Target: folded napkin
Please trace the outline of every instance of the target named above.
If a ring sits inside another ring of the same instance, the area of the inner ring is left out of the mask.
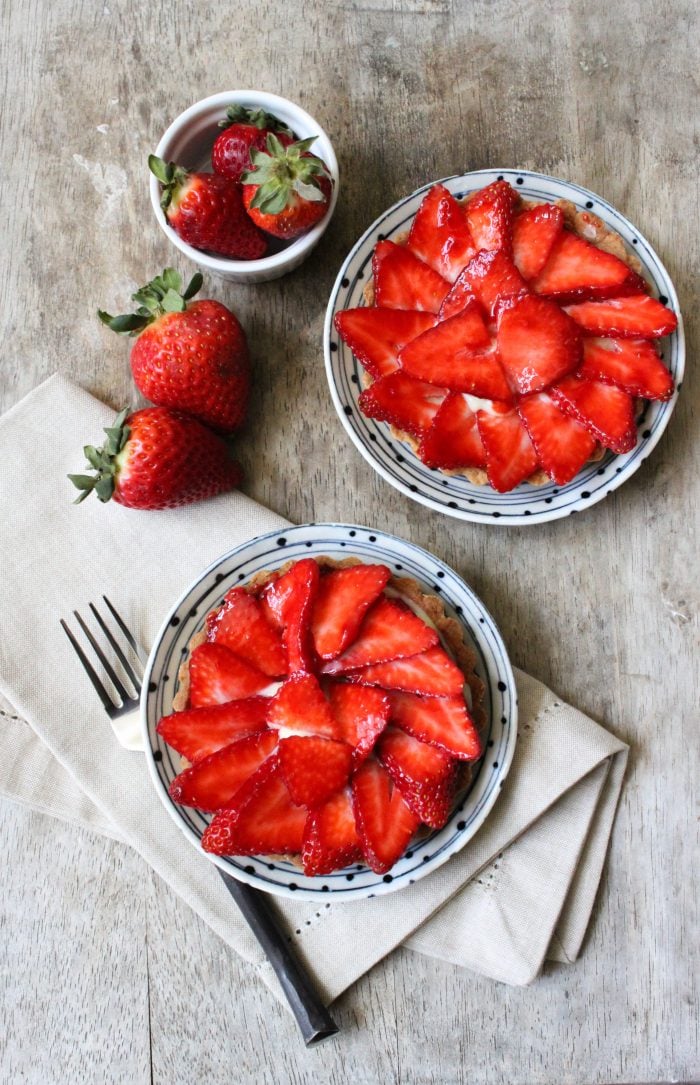
[[[95,441],[114,413],[63,377],[52,376],[0,419],[0,493],[6,529],[0,547],[5,590],[0,623],[0,795],[130,844],[235,951],[256,967],[262,978],[281,999],[276,978],[210,862],[185,839],[160,801],[150,781],[143,756],[120,748],[97,698],[58,622],[107,593],[144,647],[151,645],[165,612],[197,573],[226,550],[256,535],[285,526],[286,521],[237,492],[179,510],[140,512],[91,500],[76,507],[66,473],[81,469],[81,442]],[[561,702],[537,680],[517,671],[520,725],[515,758],[500,798],[483,827],[456,857],[411,888],[360,903],[318,905],[278,898],[277,905],[297,950],[329,1002],[399,944],[514,985],[531,982],[547,958],[569,963],[578,956],[598,885],[626,763],[627,747],[583,714]]]

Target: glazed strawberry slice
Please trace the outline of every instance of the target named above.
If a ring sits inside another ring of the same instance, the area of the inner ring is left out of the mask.
[[[463,207],[444,186],[437,184],[430,189],[424,198],[412,223],[407,245],[413,253],[449,282],[454,282],[461,270],[474,254],[475,250]]]
[[[438,747],[428,744],[397,728],[388,728],[377,746],[377,759],[383,764],[411,810],[420,818],[421,822],[433,828],[442,828],[447,821],[453,808],[460,774],[460,762]]]
[[[489,317],[494,319],[501,310],[514,304],[515,299],[529,293],[529,287],[507,254],[503,250],[479,251],[464,269],[460,276],[460,281],[472,291]]]
[[[288,732],[306,735],[314,735],[334,739],[342,738],[339,727],[335,720],[330,707],[316,678],[311,675],[297,675],[287,680],[280,688],[270,702],[268,713],[268,727],[282,730],[284,735]]]
[[[383,239],[375,247],[373,258],[373,271],[375,302],[377,306],[393,309],[418,310],[437,313],[450,285],[446,280],[404,246]]]
[[[402,371],[410,376],[439,386],[488,398],[506,399],[511,393],[497,356],[495,348],[474,306],[430,329],[405,347],[399,356]],[[475,316],[481,323],[482,332],[477,343],[473,332]]]
[[[351,793],[347,788],[335,794],[323,804],[310,812],[306,822],[302,850],[302,862],[305,875],[328,874],[362,860],[362,849],[355,822]]]
[[[286,654],[278,631],[269,624],[258,600],[243,588],[233,588],[225,595],[222,607],[208,615],[206,622],[208,640],[229,648],[242,658],[255,665],[268,676],[275,677],[285,674],[287,666]]]
[[[390,577],[390,571],[385,565],[360,564],[326,572],[321,576],[311,621],[311,631],[316,653],[323,659],[334,659],[355,639],[367,611],[383,591]]]
[[[361,627],[357,638],[350,648],[339,657],[322,666],[322,673],[330,675],[341,674],[372,664],[385,662],[423,652],[439,643],[437,632],[429,627],[402,602],[382,597],[369,611]]]
[[[358,401],[361,410],[368,417],[391,423],[415,437],[420,438],[429,428],[441,404],[448,393],[446,389],[416,379],[399,370],[374,382],[370,387],[361,393]]]
[[[551,393],[562,410],[582,423],[595,438],[605,447],[616,453],[625,453],[635,447],[637,439],[633,400],[628,394],[616,386],[597,381],[575,377],[568,377],[551,388]]]
[[[465,680],[462,672],[441,647],[433,647],[425,652],[406,658],[370,665],[347,675],[348,681],[365,685],[378,686],[388,690],[399,690],[440,697],[457,696],[462,692]]]
[[[256,667],[242,659],[225,646],[209,642],[204,642],[192,651],[189,663],[189,673],[190,681],[188,707],[193,708],[208,706],[251,697],[263,690],[270,682],[270,678]]]
[[[352,782],[352,804],[358,833],[366,862],[374,872],[379,874],[387,872],[402,855],[419,824],[419,817],[410,810],[398,789],[394,786],[388,772],[371,756],[355,772]]]
[[[526,210],[516,217],[513,224],[513,262],[525,280],[529,282],[537,277],[546,264],[555,242],[563,230],[564,217],[560,208],[550,204],[541,204]]]
[[[203,707],[186,709],[161,718],[156,729],[166,743],[191,762],[197,762],[243,737],[261,731],[265,728],[269,700],[265,697],[251,697],[246,699]]]
[[[627,264],[614,255],[601,249],[568,230],[564,230],[555,243],[544,267],[532,284],[535,293],[553,298],[559,301],[614,296],[628,277],[630,269]]]
[[[583,339],[583,363],[578,372],[581,377],[615,384],[631,395],[656,400],[666,400],[672,395],[674,387],[673,378],[662,362],[652,343],[642,339],[613,339],[592,337]]]
[[[361,307],[337,313],[334,320],[336,329],[355,357],[375,380],[398,369],[398,355],[403,346],[434,325],[436,321],[435,315],[427,312],[373,307]]]
[[[574,370],[580,362],[582,349],[580,333],[575,323],[551,300],[526,295],[502,313],[497,331],[497,342],[500,361],[514,389],[524,395],[540,390]]]
[[[299,560],[283,575],[266,586],[264,593],[264,600],[269,612],[283,629],[283,640],[287,655],[287,671],[290,675],[309,672],[314,663],[310,624],[318,588],[320,574],[318,564],[312,559]]]
[[[201,843],[204,851],[221,855],[290,854],[301,852],[307,812],[306,808],[293,803],[280,771],[277,757],[273,753],[237,792],[231,805],[217,813],[203,834]]]
[[[343,738],[353,749],[353,761],[356,766],[368,756],[386,725],[389,717],[390,704],[387,694],[377,688],[334,682],[329,686],[329,695],[332,711],[340,727]]]
[[[504,249],[508,252],[511,247],[513,218],[516,195],[506,181],[497,181],[487,186],[475,194],[466,205],[466,214],[467,222],[476,250],[491,250]]]
[[[552,480],[559,485],[566,485],[589,459],[596,445],[595,439],[583,425],[574,418],[564,413],[545,391],[521,399],[518,404],[518,411],[526,427],[542,466]]]
[[[427,697],[406,693],[390,693],[391,719],[393,723],[419,740],[435,745],[459,760],[471,761],[480,758],[482,751],[481,740],[462,696],[456,697]]]
[[[486,463],[484,446],[479,433],[475,414],[471,409],[465,396],[456,392],[450,394],[443,403],[435,417],[432,426],[424,436],[418,450],[418,456],[428,467],[443,469],[456,469],[468,467],[484,467]]]
[[[332,794],[345,786],[349,778],[352,761],[352,749],[347,743],[315,736],[295,736],[280,740],[278,754],[281,771],[293,801],[298,804],[313,807],[323,804]]]
[[[446,320],[457,315],[471,306],[477,306],[477,313],[480,308],[468,277],[463,270],[455,281],[442,303],[438,315],[438,321]],[[481,311],[482,319],[487,315]]]
[[[653,339],[662,337],[674,331],[678,323],[676,315],[657,300],[643,293],[629,296],[599,301],[589,301],[567,306],[565,310],[586,334],[608,337]]]
[[[485,449],[487,477],[492,487],[499,492],[508,492],[533,474],[539,465],[537,453],[517,412],[506,405],[494,403],[492,407],[493,413],[482,410],[476,412],[478,430]]]
[[[172,781],[168,790],[171,798],[179,804],[194,807],[207,812],[215,812],[230,804],[237,792],[276,748],[278,741],[276,732],[267,730],[239,740],[201,760],[183,771]]]

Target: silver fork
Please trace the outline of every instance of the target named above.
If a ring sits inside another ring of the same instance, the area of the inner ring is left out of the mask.
[[[122,669],[130,688],[126,684],[91,629],[76,610],[72,613],[113,689],[113,693],[107,686],[66,621],[60,618],[60,623],[100,699],[120,743],[130,750],[144,750],[139,723],[139,701],[142,679],[138,672],[146,662],[147,655],[109,600],[103,595],[103,601],[125,642],[121,644],[95,605],[90,603],[88,608]],[[338,1028],[314,989],[309,978],[294,955],[289,940],[280,925],[268,895],[232,877],[216,866],[220,875],[266,955],[278,979],[302,1033],[306,1046],[314,1045],[338,1032]],[[129,660],[129,650],[135,659]]]

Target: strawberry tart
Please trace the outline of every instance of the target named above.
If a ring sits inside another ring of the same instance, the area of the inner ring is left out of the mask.
[[[301,866],[306,875],[327,874],[361,861],[381,875],[390,870],[415,836],[446,825],[482,751],[483,685],[474,672],[475,654],[465,645],[460,624],[447,616],[438,596],[425,594],[414,579],[393,577],[385,565],[321,557],[301,559],[256,575],[247,585],[230,589],[189,644],[171,714],[160,719],[156,730],[182,757],[182,769],[168,788],[173,801],[214,815],[202,838],[203,850],[219,855],[285,856]]]
[[[364,415],[391,424],[394,436],[409,443],[424,464],[447,474],[464,474],[475,484],[488,484],[498,492],[508,492],[522,482],[567,484],[589,460],[600,459],[606,449],[618,454],[630,451],[637,442],[636,418],[643,399],[667,400],[673,393],[673,379],[659,356],[657,340],[676,330],[676,314],[652,297],[638,262],[619,236],[594,215],[562,200],[555,203],[525,201],[505,180],[497,180],[460,202],[440,183],[428,189],[407,235],[376,243],[364,306],[336,313],[335,327],[365,371],[365,388],[358,401]]]

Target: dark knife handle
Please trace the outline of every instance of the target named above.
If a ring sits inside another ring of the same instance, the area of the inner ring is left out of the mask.
[[[278,926],[266,894],[232,877],[217,867],[224,882],[265,953],[277,977],[301,1031],[307,1048],[339,1032],[338,1028],[312,986],[308,977],[297,960],[285,936]]]

